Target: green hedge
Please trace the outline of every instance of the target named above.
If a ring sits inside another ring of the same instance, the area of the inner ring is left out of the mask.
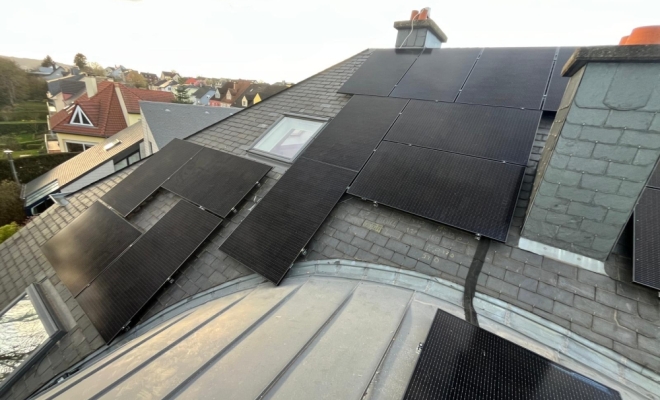
[[[46,122],[35,122],[33,123],[27,123],[5,124],[0,124],[0,136],[5,135],[12,135],[24,133],[46,133],[48,129]]]
[[[4,242],[7,239],[17,232],[20,228],[20,227],[16,222],[12,222],[12,223],[2,226],[0,226],[0,243]]]
[[[21,183],[26,183],[34,179],[67,160],[75,156],[80,153],[58,153],[56,154],[49,154],[18,158],[14,160],[18,175]],[[13,180],[8,161],[4,159],[0,161],[0,181],[5,180]]]

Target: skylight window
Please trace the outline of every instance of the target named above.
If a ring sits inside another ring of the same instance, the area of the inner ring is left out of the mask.
[[[251,151],[262,154],[266,156],[289,162],[293,161],[325,124],[324,120],[318,119],[311,117],[301,117],[285,116],[278,121],[260,138],[252,148]]]
[[[108,151],[114,147],[121,143],[122,142],[118,139],[116,139],[104,145],[104,150],[107,151]]]
[[[75,110],[72,117],[70,121],[70,124],[79,125],[89,126],[93,126],[93,125],[89,119],[85,114],[79,105]]]

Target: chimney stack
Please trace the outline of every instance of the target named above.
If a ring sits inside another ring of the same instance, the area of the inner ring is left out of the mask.
[[[611,253],[632,213],[660,155],[660,45],[652,43],[660,42],[660,26],[651,29],[634,30],[624,45],[578,48],[563,68],[563,75],[571,77],[554,122],[541,159],[532,194],[532,201],[522,232],[523,239],[544,243],[546,249],[551,245],[559,255],[563,251],[602,261]],[[639,36],[644,36],[645,44],[639,44]]]
[[[95,94],[96,95],[98,91],[96,78],[94,77],[85,77],[84,79],[83,77],[86,87],[86,91],[88,98],[92,98]]]
[[[447,37],[434,21],[430,17],[430,7],[425,7],[420,11],[416,10],[412,10],[410,19],[405,21],[396,21],[393,26],[398,31],[395,48],[440,48],[442,43],[447,42]]]

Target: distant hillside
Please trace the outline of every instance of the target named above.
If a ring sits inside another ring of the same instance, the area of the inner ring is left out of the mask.
[[[8,56],[0,55],[0,57],[9,59],[13,61],[21,68],[25,70],[32,70],[37,68],[41,66],[42,60],[25,58],[12,57]],[[70,68],[72,65],[61,63],[56,60],[54,61],[59,65]]]

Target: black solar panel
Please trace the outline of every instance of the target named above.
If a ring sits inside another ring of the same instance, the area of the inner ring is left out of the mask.
[[[660,189],[660,167],[656,167],[649,180],[647,184],[647,186],[652,187],[658,189]]]
[[[434,100],[448,102],[454,102],[477,59],[482,49],[478,48],[457,48],[453,49],[433,49],[425,50],[417,59],[391,94],[392,97],[396,97],[427,100]]]
[[[574,47],[561,47],[559,50],[548,89],[546,99],[543,105],[543,110],[548,111],[557,111],[559,107],[570,77],[562,77],[561,72],[564,66],[576,48]]]
[[[473,105],[412,100],[386,136],[385,140],[402,143],[410,144],[480,157],[526,165],[535,137],[542,111]]]
[[[660,290],[660,189],[646,187],[636,208],[634,214],[634,244],[633,281],[637,283],[651,287]]]
[[[128,222],[100,203],[96,202],[78,217],[56,234],[41,247],[42,252],[49,261],[60,279],[75,297],[83,289],[134,241],[140,236],[140,232]]]
[[[408,100],[383,97],[363,96],[354,96],[340,112],[318,136],[310,146],[303,152],[302,157],[358,171],[365,163],[375,148],[385,135],[407,103]]]
[[[458,399],[526,400],[533,399],[581,400],[592,399],[621,399],[618,392],[553,362],[524,348],[442,311],[438,310],[426,339],[404,397],[405,400]]]
[[[150,196],[175,172],[204,147],[178,139],[174,140],[152,156],[101,198],[105,202],[125,217],[129,214]]]
[[[178,203],[149,230],[144,234],[123,254],[117,259],[76,298],[78,302],[106,342],[111,341],[144,306],[161,287],[180,267],[218,226],[221,219],[183,200]]]
[[[420,49],[413,50],[409,49],[382,49],[375,50],[356,72],[350,77],[338,91],[339,93],[372,95],[381,96],[388,96],[394,87],[404,75],[413,63],[421,51]]]
[[[525,168],[521,166],[395,143],[383,142],[358,176],[348,192],[351,194],[442,223],[482,235],[500,241],[505,241],[515,207]]]
[[[164,188],[224,218],[228,215],[231,211],[268,172],[272,167],[240,157],[208,148],[204,148],[163,184]]]
[[[343,194],[355,175],[355,172],[305,159],[299,159],[283,176],[264,198],[227,239],[220,247],[220,249],[249,268],[265,277],[276,284],[280,282],[301,251],[312,237]]]
[[[544,93],[549,79],[556,48],[485,48],[456,102],[465,103],[533,109],[540,109]]]

